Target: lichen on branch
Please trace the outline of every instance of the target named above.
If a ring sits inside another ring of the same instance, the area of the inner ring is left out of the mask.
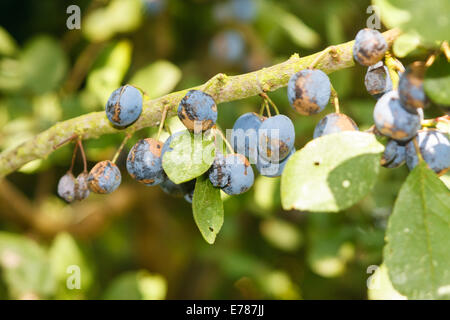
[[[159,98],[145,102],[142,114],[136,123],[125,130],[119,130],[113,127],[106,117],[105,112],[94,112],[61,122],[56,123],[55,125],[31,139],[12,149],[3,151],[0,155],[0,178],[18,169],[27,163],[33,160],[45,158],[54,151],[55,147],[76,134],[82,139],[88,139],[97,138],[105,134],[117,133],[122,131],[129,132],[147,127],[155,126],[159,124],[163,110],[166,106],[169,116],[174,115],[179,102],[188,91],[192,88],[184,90],[175,92]],[[218,74],[204,84],[195,88],[207,92],[219,103],[243,99],[258,95],[263,92],[273,91],[286,86],[292,74],[308,67],[320,55],[323,55],[314,67],[328,73],[354,66],[352,51],[354,40],[346,43],[333,46],[333,50],[327,50],[326,54],[322,51],[302,58],[297,54],[292,55],[287,61],[267,68],[241,75],[229,76],[222,74]],[[382,33],[390,47],[400,33],[396,28]]]

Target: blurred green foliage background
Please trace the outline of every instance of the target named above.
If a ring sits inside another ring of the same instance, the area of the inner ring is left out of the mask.
[[[93,194],[85,201],[68,205],[55,194],[58,180],[69,168],[73,144],[57,150],[49,158],[32,162],[0,182],[0,299],[303,299],[364,299],[368,297],[367,281],[381,261],[385,226],[399,188],[407,173],[405,166],[392,170],[381,169],[379,182],[371,194],[352,208],[338,214],[314,214],[281,211],[279,195],[279,179],[258,176],[253,188],[243,195],[225,198],[225,222],[215,244],[210,246],[203,240],[193,220],[190,205],[182,199],[174,199],[157,187],[149,188],[135,182],[125,173],[126,149],[119,160],[124,179],[121,187],[111,195],[103,196]],[[0,151],[14,147],[57,122],[90,112],[102,110],[110,93],[124,83],[137,84],[153,97],[200,84],[221,71],[230,75],[252,71],[284,61],[296,52],[303,56],[319,51],[327,46],[352,40],[358,30],[366,26],[368,1],[334,0],[236,0],[98,0],[77,2],[81,10],[81,30],[68,30],[66,9],[73,1],[23,1],[3,0],[0,4]],[[356,67],[331,74],[331,80],[340,97],[342,111],[352,117],[362,130],[371,127],[374,101],[366,92],[364,86],[365,68]],[[332,112],[331,104],[319,116],[303,117],[295,114],[289,106],[285,88],[270,94],[281,110],[295,122],[298,149],[311,140],[314,126],[327,113]],[[123,138],[120,133],[84,142],[90,168],[97,161],[111,158]],[[219,105],[219,123],[222,128],[231,128],[238,115],[259,109],[259,97]],[[397,297],[380,269],[380,289],[370,291],[369,298]],[[81,289],[70,290],[67,285],[73,265],[80,267]],[[127,144],[128,149],[140,138],[155,135],[155,127],[139,131]],[[173,132],[181,126],[177,119],[170,119]],[[83,169],[79,158],[75,167],[77,173]]]

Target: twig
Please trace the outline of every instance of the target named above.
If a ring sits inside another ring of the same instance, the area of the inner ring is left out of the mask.
[[[29,140],[14,148],[4,151],[0,155],[0,178],[16,170],[32,160],[44,158],[54,151],[54,145],[58,145],[75,135],[84,140],[92,138],[97,138],[103,135],[121,132],[111,125],[102,111],[86,114],[75,118],[60,122]],[[319,52],[313,55],[300,58],[295,54],[288,60],[282,63],[256,71],[245,74],[233,76],[223,76],[222,81],[217,81],[214,99],[216,103],[220,103],[248,98],[260,94],[262,89],[266,91],[273,91],[286,86],[290,78],[294,73],[305,68],[322,53]],[[161,107],[168,105],[168,116],[175,115],[175,110],[181,100],[190,89],[181,91],[175,92],[157,99],[144,102],[144,107],[140,118],[132,126],[133,131],[159,124]],[[316,68],[322,69],[326,74],[354,66],[352,51],[354,40],[335,46],[339,59],[335,59],[329,55],[323,55],[321,62]],[[401,34],[396,28],[383,33],[388,45],[392,45],[393,41]],[[201,85],[191,89],[202,89]]]
[[[311,69],[315,68],[319,61],[323,59],[324,56],[329,54],[333,59],[336,59],[337,55],[337,51],[336,46],[330,46],[323,50],[312,62],[309,66],[308,68]]]

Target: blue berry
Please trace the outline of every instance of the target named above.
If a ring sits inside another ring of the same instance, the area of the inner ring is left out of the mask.
[[[244,39],[239,31],[229,30],[220,33],[215,36],[211,41],[209,50],[211,55],[218,60],[223,61],[230,63],[234,63],[240,61],[244,57],[245,51],[245,44]]]
[[[392,90],[392,81],[387,68],[381,60],[377,63],[369,67],[365,76],[365,85],[368,92],[371,95],[376,99],[378,99],[385,93]]]
[[[66,201],[70,203],[71,202],[75,199],[75,186],[76,182],[74,177],[72,173],[68,172],[63,176],[60,179],[58,183],[57,190],[58,195]]]
[[[193,200],[193,199],[195,188],[194,188],[188,192],[184,195],[184,198],[187,202],[192,204]]]
[[[294,145],[295,139],[295,129],[291,120],[284,115],[276,115],[265,120],[261,125],[258,132],[259,136],[258,151],[261,157],[272,162],[279,162],[287,157]]]
[[[135,180],[148,186],[153,186],[162,182],[165,178],[165,174],[162,167],[162,163],[161,154],[163,146],[162,142],[152,138],[146,138],[138,141],[129,152],[127,159],[126,166],[129,173]]]
[[[257,8],[256,4],[254,0],[231,0],[231,5],[234,16],[239,20],[246,22],[252,21],[255,17],[257,12]]]
[[[253,0],[232,0],[225,2],[219,2],[214,8],[214,12],[213,12],[215,20],[222,22],[226,22],[230,20],[238,20],[244,22],[250,22],[255,19],[258,9],[257,3]]]
[[[265,118],[258,115],[258,114],[251,112],[241,115],[235,122],[232,130],[231,143],[235,152],[244,155],[249,159],[250,163],[255,163],[257,158],[258,150],[258,131],[261,125]]]
[[[135,122],[139,117],[142,111],[143,100],[143,96],[141,92],[136,88],[130,85],[125,85],[115,90],[111,95],[107,102],[106,107],[106,113],[107,117],[112,124],[118,127],[125,127]]]
[[[426,107],[428,103],[428,99],[424,91],[423,84],[424,77],[426,69],[425,65],[421,62],[415,62],[409,66],[406,70],[400,77],[398,90],[401,103],[404,108],[408,111],[414,113],[419,109]]]
[[[354,121],[349,117],[344,114],[338,113],[329,114],[319,121],[315,128],[313,137],[316,138],[329,134],[336,133],[344,131],[359,131],[358,127]]]
[[[225,157],[226,161],[226,165],[229,171],[229,179],[227,185],[222,188],[223,191],[229,195],[236,195],[241,194],[245,192],[253,185],[254,181],[254,175],[253,170],[245,156],[238,154],[230,154]]]
[[[90,193],[90,191],[88,187],[88,174],[87,172],[83,172],[77,176],[75,186],[75,199],[78,200],[82,200],[88,197]]]
[[[198,122],[198,127],[199,131],[205,131],[211,128],[217,122],[217,107],[213,98],[207,93],[197,90],[190,90],[182,99],[178,107],[178,116],[189,131],[194,132],[195,122]]]
[[[406,150],[405,146],[400,144],[396,141],[394,140],[390,140],[386,145],[381,161],[382,166],[383,166],[387,168],[396,168],[404,164],[406,159]]]
[[[437,130],[428,130],[426,131],[420,131],[417,136],[417,140],[421,154],[424,160],[432,170],[441,175],[450,169],[450,142],[448,136],[444,133]],[[411,170],[418,164],[418,159],[413,141],[410,141],[406,146],[406,162],[409,169]]]
[[[222,188],[224,187],[228,184],[230,175],[229,167],[226,165],[226,161],[224,156],[222,153],[218,152],[216,155],[211,167],[209,170],[209,177],[210,181],[214,187]]]
[[[95,193],[102,194],[107,194],[112,192],[118,188],[121,182],[121,174],[119,168],[112,161],[106,160],[97,163],[91,170],[88,177],[88,185],[90,190]]]
[[[327,75],[321,70],[304,69],[294,74],[289,80],[287,89],[289,102],[294,109],[301,115],[310,115],[319,113],[324,109],[330,100],[331,90],[331,84]]]
[[[144,10],[145,13],[151,16],[154,16],[162,12],[162,11],[166,6],[167,5],[166,0],[141,0]]]
[[[261,175],[268,177],[276,177],[281,176],[281,175],[284,170],[285,166],[289,159],[296,151],[296,149],[292,148],[290,153],[289,154],[283,161],[279,163],[275,163],[268,161],[261,157],[259,157],[256,166]]]
[[[421,126],[421,120],[420,116],[417,112],[414,114],[406,111],[402,106],[399,99],[398,92],[394,90],[383,95],[377,102],[375,106],[373,115],[376,128],[380,133],[397,141],[407,141],[414,137]]]
[[[383,36],[379,31],[372,29],[366,28],[359,31],[356,36],[354,45],[353,50],[353,56],[355,60],[359,63],[364,66],[369,66],[373,65],[382,60],[388,48],[386,41]]]

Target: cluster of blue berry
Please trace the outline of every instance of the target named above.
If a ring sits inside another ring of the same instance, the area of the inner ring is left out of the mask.
[[[377,100],[374,110],[375,132],[389,138],[381,163],[384,167],[395,168],[406,162],[410,170],[417,165],[419,152],[432,170],[440,175],[450,168],[450,143],[447,134],[434,129],[422,130],[423,110],[429,102],[422,86],[427,65],[420,62],[413,63],[405,70],[398,60],[398,89],[394,89],[390,71],[383,63],[388,47],[384,37],[377,30],[363,29],[356,35],[353,53],[354,60],[368,68],[365,79],[366,90]],[[213,186],[222,189],[227,195],[239,195],[250,189],[254,182],[253,164],[262,176],[276,177],[281,175],[288,160],[295,152],[295,131],[293,123],[287,116],[280,114],[275,104],[265,93],[261,93],[263,103],[260,114],[250,112],[239,117],[231,130],[231,144],[226,155],[218,149],[208,173],[209,179]],[[288,83],[287,94],[290,105],[299,114],[306,116],[321,113],[334,95],[335,112],[327,115],[315,126],[314,138],[338,132],[359,130],[355,122],[349,117],[339,112],[337,96],[328,77],[323,71],[314,68],[320,56],[309,67],[293,74]],[[167,152],[172,152],[171,143],[178,135],[186,133],[182,131],[173,134],[164,143],[153,138],[140,139],[130,150],[127,158],[126,167],[131,177],[147,186],[159,185],[165,192],[174,195],[183,195],[188,202],[192,202],[196,179],[178,185],[170,180],[163,168],[163,155]],[[86,170],[76,178],[72,175],[72,168],[61,179],[58,186],[58,194],[69,202],[86,198],[90,192],[104,194],[113,192],[121,183],[121,173],[114,161],[105,160],[96,164],[88,174]],[[199,90],[189,90],[178,105],[178,117],[190,133],[198,134],[211,130],[221,133],[216,127],[217,115],[217,104],[211,95]],[[125,128],[136,122],[142,112],[143,102],[143,93],[134,86],[126,85],[114,91],[106,104],[106,116],[116,128]],[[275,109],[277,115],[271,116],[270,105]],[[163,113],[162,125],[166,119]]]
[[[378,31],[370,29],[364,29],[359,31],[356,37],[353,52],[354,59],[362,65],[369,67],[365,77],[365,84],[368,92],[378,100],[375,106],[373,116],[376,129],[381,135],[391,138],[388,142],[381,162],[384,167],[395,168],[400,166],[406,162],[407,166],[411,170],[418,164],[418,151],[429,167],[437,173],[442,174],[450,168],[450,142],[446,133],[433,129],[423,129],[421,124],[424,119],[423,109],[427,107],[430,102],[425,93],[423,83],[426,70],[428,66],[422,62],[414,62],[405,69],[399,61],[399,74],[398,89],[394,89],[391,77],[388,68],[384,65],[382,60],[386,53],[388,47],[386,41]],[[417,149],[414,141],[417,136]]]

